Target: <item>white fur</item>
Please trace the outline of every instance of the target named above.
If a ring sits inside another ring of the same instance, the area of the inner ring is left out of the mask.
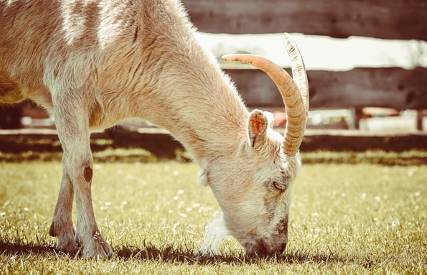
[[[275,234],[278,220],[288,215],[288,192],[280,192],[272,187],[273,180],[285,187],[291,184],[300,165],[298,158],[285,156],[282,149],[283,137],[273,131],[267,122],[267,130],[252,137],[255,147],[249,141],[249,130],[256,121],[248,112],[229,78],[223,74],[213,56],[201,47],[194,36],[194,31],[180,3],[176,0],[112,0],[8,1],[0,0],[0,100],[9,103],[29,98],[41,104],[54,114],[59,137],[64,151],[64,173],[50,234],[58,237],[58,249],[73,250],[80,244],[83,256],[111,256],[111,249],[101,235],[96,223],[91,197],[92,154],[90,148],[90,129],[104,129],[123,119],[132,117],[143,118],[170,131],[187,149],[202,168],[198,181],[210,186],[223,212],[223,218],[214,220],[207,228],[206,238],[216,243],[226,232],[232,235],[250,252],[255,241],[263,238],[271,251],[276,251],[278,243],[283,244],[287,237]],[[75,234],[71,219],[72,200],[74,192],[77,209],[77,231]],[[268,122],[272,117],[262,112],[257,116]],[[206,241],[204,247],[206,251],[215,248]],[[3,83],[14,88],[2,89]]]
[[[213,255],[218,253],[218,249],[220,242],[226,238],[229,234],[228,230],[225,224],[223,213],[221,212],[215,216],[211,222],[206,226],[205,230],[205,234],[202,242],[200,246],[199,252],[205,255]]]

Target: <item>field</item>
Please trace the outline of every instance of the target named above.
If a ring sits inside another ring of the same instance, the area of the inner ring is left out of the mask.
[[[166,274],[175,273],[278,273],[283,274],[308,272],[313,273],[423,273],[427,272],[427,180],[426,153],[406,153],[402,155],[376,152],[359,155],[326,153],[305,154],[306,164],[294,187],[289,233],[289,244],[286,253],[279,257],[267,259],[246,258],[241,247],[232,238],[222,243],[220,256],[201,257],[195,252],[202,237],[204,226],[219,208],[209,189],[196,184],[197,166],[191,163],[168,161],[156,161],[138,162],[134,157],[114,159],[104,155],[95,156],[93,195],[97,220],[103,234],[112,245],[115,255],[111,260],[84,260],[64,255],[54,250],[54,239],[47,235],[58,190],[62,164],[54,158],[50,160],[0,162],[0,273],[141,273],[145,274],[158,273]]]

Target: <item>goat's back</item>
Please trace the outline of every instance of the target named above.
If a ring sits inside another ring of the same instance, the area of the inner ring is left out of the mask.
[[[111,71],[123,73],[125,67],[129,75],[130,67],[135,66],[133,59],[141,58],[145,47],[150,51],[155,51],[159,43],[157,36],[172,37],[179,20],[186,24],[177,0],[112,0],[108,1],[98,0],[29,0],[0,0],[0,79],[0,102],[7,102],[20,100],[24,97],[38,97],[32,93],[46,93],[56,80],[65,78],[69,81],[86,81],[91,78],[91,71],[97,70],[101,74],[105,72],[103,85],[108,86],[110,82],[116,82],[117,74]],[[80,86],[84,84],[75,82],[75,86]],[[119,89],[119,87],[108,87],[108,89]],[[118,75],[124,79],[128,75]]]

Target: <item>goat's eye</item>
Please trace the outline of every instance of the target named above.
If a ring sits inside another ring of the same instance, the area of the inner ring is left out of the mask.
[[[273,187],[278,191],[282,192],[286,190],[286,189],[285,185],[282,184],[276,181],[273,181],[272,184]]]

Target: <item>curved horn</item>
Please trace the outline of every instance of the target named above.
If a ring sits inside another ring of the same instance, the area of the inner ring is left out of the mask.
[[[295,43],[291,40],[289,35],[285,33],[286,45],[287,51],[291,61],[294,81],[286,71],[276,64],[265,58],[260,56],[245,54],[235,54],[223,56],[222,59],[230,61],[237,61],[250,64],[263,71],[271,78],[277,87],[282,97],[286,108],[287,122],[284,138],[284,151],[287,156],[295,156],[299,148],[303,138],[307,119],[308,109],[308,83],[303,60]]]
[[[297,86],[301,94],[306,112],[308,115],[309,107],[309,85],[304,62],[301,54],[296,44],[288,33],[284,33],[286,44],[286,48],[289,58],[290,56],[292,71],[293,79]]]

